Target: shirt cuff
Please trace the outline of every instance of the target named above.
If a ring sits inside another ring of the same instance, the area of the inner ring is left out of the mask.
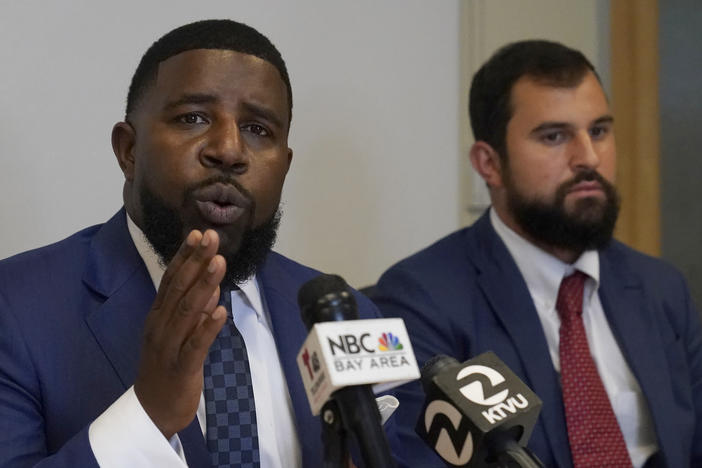
[[[188,468],[181,443],[176,433],[169,441],[164,436],[151,420],[139,402],[132,386],[89,426],[89,442],[94,455],[101,468],[118,468],[128,466],[132,468],[150,468],[156,466],[164,466]]]

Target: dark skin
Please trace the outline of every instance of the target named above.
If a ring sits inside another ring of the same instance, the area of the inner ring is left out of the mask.
[[[222,256],[216,254],[220,242],[216,231],[208,230],[203,234],[193,229],[170,263],[158,289],[157,295],[145,323],[140,365],[135,384],[135,393],[146,412],[167,439],[184,428],[194,419],[203,385],[203,365],[210,347],[226,320],[227,313],[224,307],[217,305],[219,297],[219,285],[227,267]]]
[[[237,251],[246,228],[258,226],[271,217],[279,205],[283,183],[292,159],[292,151],[287,144],[289,124],[288,98],[286,88],[276,68],[257,57],[226,50],[191,50],[169,58],[160,64],[155,83],[151,84],[128,121],[115,124],[112,136],[113,148],[125,177],[124,198],[126,210],[137,225],[144,226],[139,194],[144,186],[180,213],[184,225],[183,244],[169,263],[146,321],[140,364],[134,389],[141,405],[166,438],[185,428],[195,417],[203,385],[203,365],[209,349],[226,320],[226,309],[217,305],[220,283],[227,269],[223,254]],[[247,194],[228,183],[208,184],[210,178],[223,176],[232,178]],[[188,189],[205,183],[204,188],[187,197]]]

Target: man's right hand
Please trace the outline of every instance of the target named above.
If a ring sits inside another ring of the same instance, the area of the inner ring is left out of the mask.
[[[226,271],[226,263],[223,257],[217,254],[220,239],[215,231],[209,229],[203,234],[196,230],[190,232],[169,265],[163,277],[151,310],[146,319],[139,368],[134,388],[136,395],[145,411],[167,439],[186,427],[195,416],[202,392],[203,380],[203,366],[210,347],[226,321],[227,313],[225,308],[217,305],[219,297],[219,285]]]

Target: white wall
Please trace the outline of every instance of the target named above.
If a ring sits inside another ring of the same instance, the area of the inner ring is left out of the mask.
[[[427,2],[416,0],[333,2],[323,1],[268,2],[220,1],[199,2],[95,1],[47,2],[46,1],[3,2],[0,18],[0,106],[4,111],[0,135],[0,257],[52,242],[88,225],[105,221],[121,204],[121,175],[110,148],[111,125],[122,118],[127,85],[140,56],[157,37],[174,27],[199,18],[228,17],[249,23],[264,33],[279,47],[288,65],[292,82],[295,108],[290,140],[295,159],[284,190],[284,218],[277,249],[307,263],[345,276],[353,285],[372,283],[387,265],[419,246],[456,227],[459,215],[457,162],[458,156],[458,110],[454,104],[458,91],[458,5],[456,1]]]
[[[545,0],[520,1],[448,0],[263,1],[251,2],[227,0],[202,2],[126,0],[120,3],[80,0],[61,2],[27,1],[2,3],[0,18],[0,105],[4,112],[0,132],[0,258],[60,239],[87,225],[105,221],[121,204],[121,175],[110,148],[110,127],[122,117],[127,86],[140,56],[155,39],[172,28],[199,18],[228,17],[251,24],[277,44],[290,69],[295,105],[290,141],[296,155],[284,191],[284,215],[277,250],[326,271],[341,273],[356,287],[372,283],[387,266],[465,223],[464,211],[472,190],[465,155],[470,138],[466,116],[465,96],[472,70],[502,42],[523,37],[553,37],[597,54],[597,2]]]

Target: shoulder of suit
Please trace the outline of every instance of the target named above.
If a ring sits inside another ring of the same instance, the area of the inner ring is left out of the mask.
[[[644,253],[622,243],[616,240],[612,240],[605,248],[600,251],[600,259],[601,263],[607,264],[614,270],[625,269],[634,276],[639,278],[646,288],[665,289],[674,283],[676,284],[687,283],[683,275],[678,269],[667,261]]]
[[[0,276],[8,275],[12,276],[22,271],[33,270],[42,270],[55,265],[74,263],[82,256],[86,255],[93,237],[98,232],[102,225],[94,225],[77,232],[66,238],[57,242],[38,248],[17,254],[0,261]]]
[[[261,272],[262,279],[266,287],[277,291],[282,294],[296,298],[300,287],[306,282],[323,273],[318,270],[309,267],[276,252],[271,251]],[[352,288],[362,317],[375,316],[379,315],[375,307],[368,298]]]
[[[465,255],[469,250],[471,244],[470,239],[474,232],[474,227],[467,227],[451,233],[437,240],[428,246],[412,254],[396,263],[389,268],[386,273],[399,270],[415,272],[422,271],[429,273],[434,272],[445,272],[450,265],[454,265],[461,268],[465,267],[466,260]]]
[[[269,274],[275,274],[287,276],[292,280],[296,279],[303,282],[316,276],[322,274],[319,271],[298,262],[274,251],[271,251],[266,259],[263,267],[263,271]]]

